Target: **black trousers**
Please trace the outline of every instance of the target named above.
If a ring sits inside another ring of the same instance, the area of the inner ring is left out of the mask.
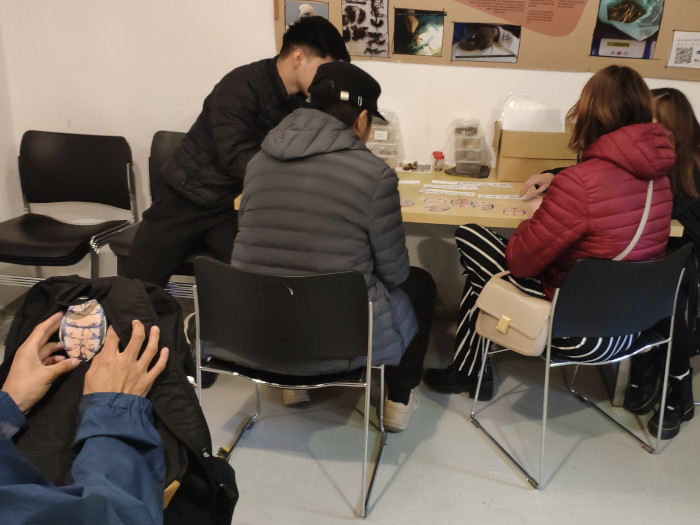
[[[398,365],[386,367],[385,372],[389,399],[396,402],[408,402],[411,390],[420,383],[423,372],[423,364],[429,341],[437,292],[436,285],[430,274],[421,268],[411,267],[409,277],[400,287],[409,297],[418,322],[418,331],[406,349]]]
[[[145,212],[131,247],[124,276],[150,282],[164,287],[176,269],[184,263],[188,257],[194,253],[201,252],[223,262],[230,263],[231,254],[237,231],[237,213],[233,207],[233,200],[230,208],[199,209],[188,200],[167,186]]]

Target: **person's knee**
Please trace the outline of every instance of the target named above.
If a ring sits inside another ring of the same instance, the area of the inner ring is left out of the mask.
[[[459,241],[469,242],[470,239],[479,238],[483,239],[485,235],[489,235],[489,232],[487,228],[481,225],[473,223],[470,223],[459,226],[455,231],[454,238]]]
[[[410,278],[416,282],[416,287],[421,290],[423,296],[427,299],[434,300],[437,295],[437,286],[431,274],[423,268],[415,267],[411,266],[410,271]]]

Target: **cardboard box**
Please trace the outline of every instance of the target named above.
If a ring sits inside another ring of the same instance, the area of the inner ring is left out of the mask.
[[[570,131],[558,133],[552,132],[531,132],[502,130],[499,121],[494,124],[494,140],[493,144],[496,155],[496,179],[500,181],[516,182],[524,181],[532,175],[553,168],[569,166],[576,163],[576,153],[567,147],[571,136]]]

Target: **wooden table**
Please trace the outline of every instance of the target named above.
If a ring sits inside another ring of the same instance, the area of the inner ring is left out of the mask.
[[[522,182],[503,182],[495,180],[492,172],[488,178],[476,179],[463,176],[452,176],[442,172],[408,172],[398,171],[399,187],[402,204],[402,215],[404,222],[430,224],[459,225],[467,223],[477,223],[487,227],[498,228],[516,228],[522,220],[530,218],[541,202],[541,198],[530,199],[496,198],[492,196],[514,197],[518,195],[522,186]],[[671,237],[682,237],[683,228],[679,221],[673,220],[671,226]],[[455,193],[462,193],[458,195],[444,193],[425,193],[424,190]]]

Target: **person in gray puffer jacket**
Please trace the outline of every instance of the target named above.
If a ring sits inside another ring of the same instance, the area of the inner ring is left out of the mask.
[[[391,430],[403,430],[419,401],[412,390],[420,382],[424,355],[426,351],[435,296],[435,284],[427,272],[409,266],[401,215],[396,172],[365,147],[373,114],[381,118],[375,106],[381,88],[372,77],[356,66],[341,61],[321,65],[310,87],[311,107],[296,110],[271,131],[263,142],[261,150],[248,165],[239,212],[239,231],[232,254],[232,266],[257,273],[291,275],[356,270],[364,275],[368,290],[368,298],[373,304],[373,355],[376,364],[396,365],[387,368],[388,400],[385,404],[385,426]],[[319,371],[301,367],[287,372],[302,375]],[[362,367],[363,362],[354,362],[350,368]]]

